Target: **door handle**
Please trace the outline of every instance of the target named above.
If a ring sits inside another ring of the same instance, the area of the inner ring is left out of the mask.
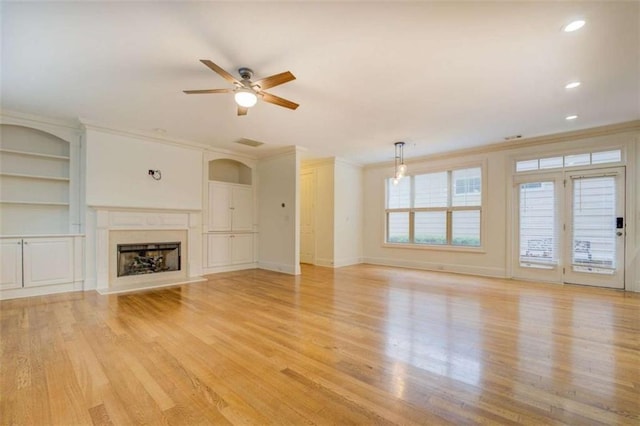
[[[620,231],[617,231],[616,234],[617,236],[621,236],[624,234]]]

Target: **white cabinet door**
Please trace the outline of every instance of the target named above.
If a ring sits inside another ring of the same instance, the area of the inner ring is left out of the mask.
[[[250,263],[254,261],[253,256],[253,244],[254,238],[253,234],[233,234],[231,240],[231,256],[232,264]]]
[[[230,242],[231,238],[231,234],[209,234],[207,237],[207,266],[212,267],[228,265],[231,263]]]
[[[251,186],[239,185],[215,182],[209,182],[209,208],[208,231],[251,231],[253,228],[253,190]]]
[[[231,188],[228,184],[211,182],[209,184],[209,213],[208,224],[209,231],[230,231],[232,222],[231,197],[232,197]]]
[[[0,247],[0,264],[2,268],[0,272],[0,289],[3,290],[5,289],[22,288],[22,239],[7,239],[5,240],[1,240]]]
[[[251,231],[253,227],[253,191],[251,187],[233,187],[232,196],[232,231]]]
[[[73,282],[73,238],[37,238],[29,239],[25,238],[23,241],[23,253],[24,283],[24,287],[32,287]]]

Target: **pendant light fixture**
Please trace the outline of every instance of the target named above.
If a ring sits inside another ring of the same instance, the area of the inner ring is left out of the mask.
[[[405,142],[394,142],[395,152],[395,156],[394,161],[395,171],[393,180],[393,184],[397,185],[399,182],[405,175],[407,171],[407,167],[404,162],[404,156],[403,151]]]

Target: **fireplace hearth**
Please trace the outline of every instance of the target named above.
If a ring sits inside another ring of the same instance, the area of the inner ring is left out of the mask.
[[[152,274],[175,271],[180,271],[181,267],[181,242],[164,242],[160,243],[117,244],[117,277],[136,275]]]

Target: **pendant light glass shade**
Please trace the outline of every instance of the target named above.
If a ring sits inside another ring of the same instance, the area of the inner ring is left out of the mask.
[[[405,176],[407,171],[407,167],[404,163],[404,153],[403,155],[404,142],[394,142],[395,150],[395,159],[394,157],[395,170],[393,182],[396,186],[400,179]]]

